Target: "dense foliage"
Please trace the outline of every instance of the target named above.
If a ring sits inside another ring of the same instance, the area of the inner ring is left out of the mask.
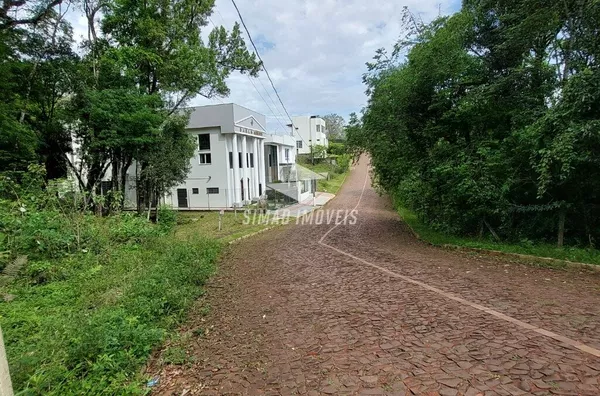
[[[379,50],[364,79],[370,99],[361,119],[351,119],[346,132],[350,146],[370,152],[377,183],[393,194],[399,203],[414,210],[422,220],[440,230],[463,234],[490,234],[497,238],[547,240],[592,246],[600,235],[600,2],[590,0],[542,1],[538,0],[465,0],[460,12],[423,26],[407,11],[404,18],[408,33],[395,45],[393,53]]]
[[[237,23],[229,33],[222,27],[213,28],[204,43],[202,33],[214,6],[214,0],[139,1],[121,0],[83,0],[75,2],[56,0],[4,1],[0,8],[0,166],[0,171],[25,172],[30,163],[44,163],[49,179],[65,177],[68,171],[81,190],[87,193],[89,206],[93,206],[102,180],[109,179],[119,205],[124,203],[124,190],[128,169],[133,169],[140,210],[146,208],[157,197],[184,179],[195,147],[184,130],[188,116],[182,108],[197,95],[208,97],[228,95],[225,79],[234,71],[256,75],[261,67],[256,57],[247,50]],[[68,17],[84,14],[87,25],[87,36],[76,43]]]
[[[203,239],[181,240],[168,232],[177,219],[169,209],[156,210],[157,225],[149,222],[145,216],[122,213],[127,178],[134,176],[139,210],[146,210],[156,198],[185,178],[195,146],[185,130],[189,114],[183,108],[194,96],[224,96],[229,93],[225,80],[234,71],[256,75],[261,65],[246,48],[237,23],[230,32],[219,26],[203,36],[214,6],[214,0],[133,1],[129,0],[11,0],[0,3],[0,204],[0,317],[14,388],[20,394],[119,394],[146,393],[138,369],[182,317],[191,303],[202,293],[202,284],[211,272],[220,244]],[[87,21],[87,37],[75,37],[69,21],[77,18],[82,13]],[[113,216],[98,216],[109,211]]]
[[[82,201],[73,196],[61,193],[61,184],[45,183],[41,167],[32,167],[20,183],[4,178],[0,179],[0,187],[5,195],[0,201],[0,249],[5,270],[0,277],[0,294],[4,300],[0,305],[0,324],[3,330],[14,387],[21,394],[145,394],[144,381],[138,371],[155,347],[159,345],[182,318],[192,302],[202,293],[202,284],[212,272],[220,246],[217,242],[197,238],[192,240],[174,238],[170,232],[175,220],[173,211],[162,209],[159,214],[161,221],[156,225],[132,213],[101,217],[88,213]]]

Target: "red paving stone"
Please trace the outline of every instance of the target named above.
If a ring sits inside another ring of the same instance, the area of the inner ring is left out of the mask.
[[[166,395],[229,394],[267,395],[322,394],[399,395],[413,394],[434,395],[600,395],[600,359],[568,345],[413,284],[318,243],[332,225],[285,225],[235,245],[222,261],[219,274],[210,282],[206,298],[200,303],[212,306],[209,316],[193,315],[182,331],[192,338],[187,347],[191,362],[182,366],[154,364],[151,368],[161,379],[153,393]],[[330,210],[354,208],[363,192],[355,225],[341,225],[325,236],[324,243],[382,268],[495,311],[594,348],[600,348],[600,279],[597,274],[546,269],[432,247],[415,240],[394,212],[387,198],[379,196],[368,184],[362,193],[368,167],[364,158],[348,178],[337,197],[325,207]],[[194,335],[197,328],[208,329],[205,336]]]

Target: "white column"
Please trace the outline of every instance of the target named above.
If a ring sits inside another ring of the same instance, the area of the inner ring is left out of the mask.
[[[233,188],[232,189],[233,184],[231,181],[232,176],[231,175],[231,171],[229,161],[229,152],[233,152],[231,145],[230,139],[229,135],[225,135],[225,144],[226,150],[225,154],[226,158],[225,160],[226,164],[225,168],[226,170],[226,182],[227,188],[226,195],[227,205],[232,205],[234,197]]]
[[[242,137],[242,161],[241,176],[243,181],[244,191],[244,200],[248,200],[250,195],[249,186],[247,180],[248,176],[247,167],[247,138],[244,134]]]
[[[241,200],[240,195],[240,177],[238,155],[238,143],[237,134],[234,133],[232,138],[233,158],[233,188],[234,186],[233,193],[234,198],[233,203],[236,204],[240,203]]]
[[[261,139],[259,143],[259,149],[261,161],[260,160],[259,175],[260,182],[262,185],[262,191],[264,195],[266,192],[266,187],[267,189],[266,182],[265,173],[266,161],[264,143],[264,139]]]
[[[253,138],[253,142],[254,164],[254,168],[252,169],[253,175],[252,179],[253,181],[253,197],[259,198],[259,187],[258,189],[259,181],[259,166],[260,160],[259,162],[258,143],[258,138]]]

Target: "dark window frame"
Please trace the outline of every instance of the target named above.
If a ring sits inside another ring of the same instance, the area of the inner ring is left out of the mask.
[[[209,151],[211,150],[210,133],[204,133],[198,135],[198,150],[201,151]],[[203,142],[204,137],[207,137],[206,141]],[[205,143],[204,148],[203,147],[203,143]],[[207,143],[207,148],[206,146]]]
[[[209,195],[216,195],[220,193],[218,187],[207,187],[206,189],[206,193]]]
[[[200,153],[199,156],[199,164],[202,165],[208,165],[212,164],[212,157],[211,153]],[[204,161],[201,159],[204,158]]]

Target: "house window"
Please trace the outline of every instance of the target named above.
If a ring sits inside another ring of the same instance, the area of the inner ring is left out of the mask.
[[[316,125],[316,131],[319,132],[321,131],[321,126],[320,125]]]
[[[250,163],[250,167],[253,168],[254,168],[255,164],[254,166],[254,153],[250,153],[249,155]]]
[[[199,189],[197,188],[192,188],[192,194],[196,195],[199,194]]]
[[[286,148],[285,151],[285,159],[286,163],[289,163],[290,159],[289,161],[289,156],[290,150]]]
[[[201,151],[205,150],[209,150],[211,149],[210,144],[210,134],[199,134],[198,137],[199,150]]]
[[[238,152],[238,156],[239,168],[243,168],[243,164],[242,153],[240,152]]]
[[[101,181],[101,194],[106,194],[110,191],[112,190],[112,181]]]
[[[246,168],[249,168],[250,166],[250,161],[249,156],[250,158],[250,153],[246,153]]]
[[[302,149],[303,147],[303,142],[300,140],[296,142],[296,145],[297,149]]]
[[[219,188],[213,187],[209,188],[207,188],[206,191],[207,194],[219,194]]]
[[[201,153],[203,154],[199,154],[199,163],[202,164],[211,164],[211,154],[209,153]]]
[[[233,169],[233,152],[229,152],[229,168],[232,169]]]

